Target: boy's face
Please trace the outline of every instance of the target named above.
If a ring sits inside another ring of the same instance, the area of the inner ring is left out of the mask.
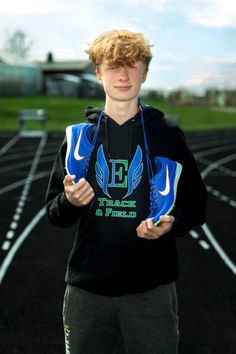
[[[121,66],[115,66],[103,61],[96,70],[96,75],[98,79],[102,84],[107,97],[108,96],[111,99],[119,101],[129,101],[138,97],[141,85],[145,81],[147,74],[147,69],[145,64],[141,61],[138,61],[133,64],[125,64]]]

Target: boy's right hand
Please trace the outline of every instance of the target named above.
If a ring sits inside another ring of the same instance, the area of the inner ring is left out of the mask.
[[[84,206],[90,203],[90,202],[93,198],[95,195],[93,189],[89,183],[89,182],[82,178],[77,182],[79,183],[73,184],[72,181],[77,177],[73,175],[66,175],[63,182],[64,186],[65,193],[67,200],[76,206]]]

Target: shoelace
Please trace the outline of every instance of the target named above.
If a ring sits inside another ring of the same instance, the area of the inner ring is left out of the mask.
[[[158,190],[155,184],[153,182],[150,187],[150,209],[157,208],[159,203],[158,202],[159,200],[158,195],[159,197],[158,193]]]
[[[143,108],[140,103],[140,99],[139,102],[139,108],[141,116],[141,120],[143,132],[144,140],[145,150],[147,163],[148,171],[149,181],[151,185],[153,180],[154,174],[151,162],[149,150],[146,133],[144,121],[143,110]]]
[[[143,108],[140,102],[140,98],[138,101],[138,104],[141,116],[141,120],[143,132],[145,149],[147,165],[148,169],[148,173],[150,188],[150,210],[157,207],[158,203],[158,193],[155,182],[154,181],[154,174],[150,157],[149,149],[147,139],[144,121],[143,110]]]
[[[93,138],[93,141],[92,142],[94,148],[97,140],[98,133],[99,131],[102,118],[103,118],[104,110],[102,110],[99,116],[97,127]]]
[[[103,115],[104,110],[103,112],[102,110],[99,116],[97,127],[94,135],[93,138],[92,142],[93,148],[90,153],[86,157],[83,161],[84,161],[84,166],[83,166],[85,173],[86,176],[89,166],[89,164],[92,151],[94,149],[97,139],[98,134],[100,127],[101,122]]]

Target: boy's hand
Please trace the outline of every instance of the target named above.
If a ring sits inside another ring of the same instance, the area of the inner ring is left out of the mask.
[[[95,194],[89,182],[82,178],[75,184],[72,183],[76,176],[72,175],[73,176],[66,175],[63,182],[64,186],[65,194],[69,202],[76,206],[84,206],[88,204],[93,198]]]
[[[141,222],[141,223],[136,229],[138,237],[143,238],[150,239],[148,240],[153,240],[158,238],[170,231],[172,228],[174,220],[174,216],[169,215],[165,215],[160,217],[161,223],[156,226],[153,223],[153,218],[150,218]]]

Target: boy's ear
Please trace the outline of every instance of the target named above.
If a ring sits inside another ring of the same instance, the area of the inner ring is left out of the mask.
[[[143,82],[142,80],[143,84],[146,80],[148,72],[148,69],[146,69],[143,75]]]
[[[96,68],[95,73],[97,78],[100,84],[102,81],[100,72],[98,68]]]

